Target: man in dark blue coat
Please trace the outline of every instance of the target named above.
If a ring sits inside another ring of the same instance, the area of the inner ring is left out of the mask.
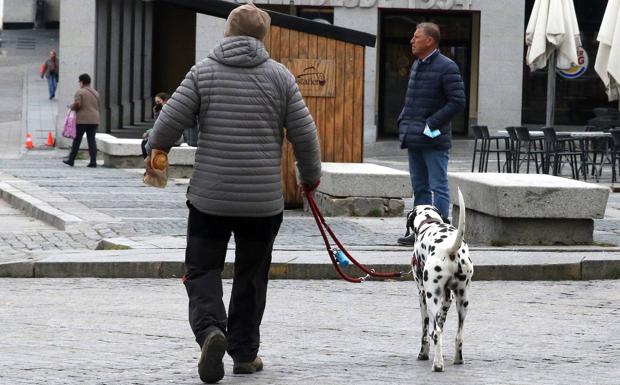
[[[448,217],[450,200],[447,173],[449,150],[451,146],[451,119],[465,107],[464,85],[458,67],[452,60],[441,54],[438,50],[440,35],[439,27],[433,23],[420,23],[411,40],[412,52],[416,59],[411,69],[404,107],[398,119],[400,146],[408,149],[410,175],[414,194],[414,207],[420,205],[434,205],[438,210],[445,221]],[[397,239],[399,243],[408,245],[414,243],[414,234]]]

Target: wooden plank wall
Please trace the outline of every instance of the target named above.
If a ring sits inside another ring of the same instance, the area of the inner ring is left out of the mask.
[[[322,162],[362,162],[363,135],[364,83],[364,46],[354,44],[292,30],[272,25],[270,32],[265,39],[265,46],[274,60],[291,59],[335,59],[336,73],[336,96],[327,98],[323,97],[309,97],[304,95],[305,102],[317,125],[321,146]],[[294,166],[295,160],[291,145],[285,140],[282,167],[283,193],[288,207],[299,205],[302,201],[296,183]]]

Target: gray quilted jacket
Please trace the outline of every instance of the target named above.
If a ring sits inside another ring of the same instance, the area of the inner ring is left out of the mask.
[[[189,201],[200,211],[211,215],[259,217],[276,215],[284,209],[280,168],[284,135],[291,142],[303,182],[313,184],[319,180],[321,173],[320,150],[315,124],[298,89],[294,76],[281,64],[271,59],[262,42],[247,36],[236,36],[223,39],[207,58],[193,66],[162,110],[149,137],[147,149],[169,149],[182,133],[183,128],[193,126],[194,116],[199,115],[200,129],[193,173],[187,195]]]

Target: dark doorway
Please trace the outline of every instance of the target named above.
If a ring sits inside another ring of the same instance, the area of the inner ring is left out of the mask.
[[[184,78],[191,67],[195,64],[196,42],[196,12],[162,2],[154,2],[153,46],[152,87],[153,93],[164,92],[172,94]]]
[[[378,137],[383,138],[398,137],[397,118],[402,108],[409,76],[409,71],[414,59],[411,53],[410,39],[415,31],[416,25],[423,22],[433,22],[439,25],[441,32],[440,52],[455,61],[459,68],[464,81],[467,100],[465,109],[452,120],[452,131],[454,135],[462,136],[467,135],[467,129],[469,118],[469,98],[471,66],[472,13],[464,12],[426,12],[403,10],[381,10],[380,21],[379,105]]]

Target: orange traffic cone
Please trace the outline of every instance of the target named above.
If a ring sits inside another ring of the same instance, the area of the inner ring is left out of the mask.
[[[31,134],[27,134],[27,137],[25,147],[28,149],[32,149],[34,148],[31,136]]]
[[[53,147],[54,145],[54,140],[51,131],[49,131],[46,145],[47,146]]]

